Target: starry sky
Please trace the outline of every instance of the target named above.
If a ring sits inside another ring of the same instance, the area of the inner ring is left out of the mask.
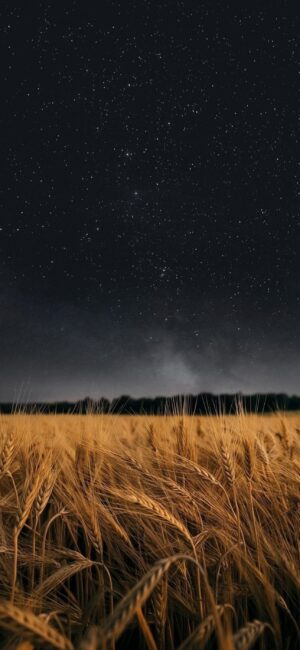
[[[299,138],[297,102],[299,82],[299,11],[288,1],[119,0],[46,2],[25,3],[12,0],[0,3],[1,79],[0,294],[0,400],[55,400],[130,394],[135,397],[182,392],[261,391],[300,392],[299,331]]]

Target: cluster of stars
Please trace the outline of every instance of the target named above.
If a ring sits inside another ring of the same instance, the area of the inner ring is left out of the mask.
[[[295,304],[296,249],[293,244],[299,230],[297,154],[299,148],[296,102],[296,76],[297,16],[284,2],[281,9],[231,9],[228,3],[195,3],[190,9],[185,2],[132,2],[130,8],[115,0],[93,10],[76,1],[68,7],[42,2],[34,19],[29,21],[25,8],[6,5],[0,9],[2,43],[5,51],[2,114],[7,129],[2,140],[3,177],[0,195],[2,259],[8,286],[98,310],[104,300],[116,322],[127,321],[131,312],[137,319],[159,320],[163,327],[186,331],[193,341],[200,339],[203,303],[212,315],[213,306],[232,317],[234,331],[241,336],[245,311],[278,317]]]

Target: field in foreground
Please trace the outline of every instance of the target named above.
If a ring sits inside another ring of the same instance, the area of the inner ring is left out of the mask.
[[[300,648],[299,614],[300,606],[300,415],[279,414],[272,416],[200,417],[78,416],[9,416],[0,418],[0,647],[26,650],[44,648],[95,650],[99,648],[148,648],[152,650],[203,648],[233,650],[276,648],[290,650]]]

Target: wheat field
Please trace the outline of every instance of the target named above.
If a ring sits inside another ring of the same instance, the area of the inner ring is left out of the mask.
[[[241,413],[236,416],[124,416],[114,415],[56,416],[18,414],[0,417],[0,591],[0,648],[25,650],[47,648],[91,650],[121,648],[160,650],[207,648],[225,650],[280,648],[287,650],[300,648],[299,612],[300,578],[300,418],[299,414],[247,415]]]

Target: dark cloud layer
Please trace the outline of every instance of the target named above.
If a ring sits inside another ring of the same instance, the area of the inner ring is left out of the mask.
[[[296,392],[300,369],[298,351],[298,341],[290,334],[296,331],[296,323],[291,319],[268,323],[267,330],[265,321],[251,323],[245,322],[237,328],[230,320],[224,321],[216,312],[216,323],[207,323],[194,334],[188,317],[182,321],[173,323],[162,321],[153,326],[153,322],[128,321],[125,328],[113,321],[108,311],[87,311],[57,303],[50,306],[47,301],[34,303],[27,297],[15,294],[6,299],[6,308],[2,313],[0,329],[1,340],[5,340],[5,347],[2,351],[2,368],[6,370],[2,380],[1,399],[6,400],[58,400],[63,398],[72,400],[89,395],[95,397],[102,395],[111,398],[123,393],[137,396],[206,391],[219,392],[241,390],[245,393],[257,392]]]

